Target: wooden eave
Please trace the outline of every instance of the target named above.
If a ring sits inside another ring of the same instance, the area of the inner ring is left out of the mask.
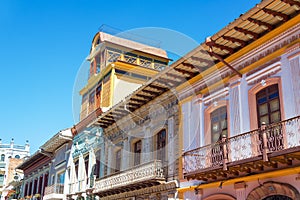
[[[173,63],[167,68],[159,73],[129,96],[106,112],[96,116],[97,118],[90,123],[99,123],[101,127],[106,128],[125,116],[130,113],[127,111],[133,112],[162,94],[166,92],[170,89],[176,87],[198,75],[204,74],[207,70],[220,62],[220,60],[208,53],[210,48],[204,42],[187,54]],[[263,36],[299,14],[299,12],[294,5],[298,6],[300,0],[264,0],[214,35],[211,38],[213,42],[212,49],[215,55],[216,55],[224,60],[234,54]],[[107,120],[107,115],[115,117],[115,120]],[[231,71],[232,76],[235,72]]]

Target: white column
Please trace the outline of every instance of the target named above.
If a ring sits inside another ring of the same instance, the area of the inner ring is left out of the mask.
[[[130,153],[128,152],[130,151],[129,146],[129,142],[128,138],[125,138],[123,141],[122,157],[121,168],[121,170],[124,170],[128,168],[129,166]]]

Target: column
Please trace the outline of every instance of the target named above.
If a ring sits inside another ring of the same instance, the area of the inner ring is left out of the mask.
[[[123,139],[123,144],[122,155],[121,170],[122,171],[128,168],[129,166],[129,162],[128,162],[130,157],[129,150],[130,152],[129,146],[129,142],[128,137],[127,137]]]
[[[168,128],[167,139],[168,143],[167,143],[165,148],[167,149],[167,153],[168,153],[167,157],[168,163],[168,177],[172,177],[175,173],[176,165],[176,161],[177,157],[175,151],[175,147],[178,146],[178,141],[176,136],[175,138],[174,129],[174,118],[173,116],[168,119]]]
[[[240,134],[241,132],[241,115],[240,96],[240,80],[234,80],[233,84],[232,82],[231,84],[229,94],[229,103],[230,113],[228,113],[228,114],[230,118],[230,136],[234,136]],[[247,108],[249,107],[244,107]]]
[[[113,149],[111,144],[108,144],[108,154],[107,152],[108,157],[107,160],[108,158],[107,162],[108,166],[107,164],[108,169],[106,170],[108,170],[107,173],[109,175],[113,172],[114,168],[113,162],[114,160]]]

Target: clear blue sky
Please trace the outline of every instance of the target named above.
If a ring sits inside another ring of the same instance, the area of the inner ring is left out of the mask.
[[[199,42],[203,42],[206,37],[215,33],[239,16],[260,2],[259,0],[244,1],[238,0],[215,0],[169,1],[153,0],[149,1],[137,0],[120,1],[56,0],[0,0],[0,70],[1,95],[0,112],[0,137],[3,143],[9,143],[13,137],[16,144],[24,144],[28,138],[31,147],[31,153],[33,153],[50,138],[61,129],[73,126],[74,122],[72,111],[72,91],[77,72],[82,62],[89,53],[91,41],[101,24],[106,24],[125,31],[133,28],[150,27],[158,27],[171,29],[183,33]]]

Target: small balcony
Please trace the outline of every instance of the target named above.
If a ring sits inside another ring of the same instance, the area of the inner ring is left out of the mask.
[[[64,197],[64,184],[56,184],[48,186],[45,188],[45,192],[44,195],[43,200],[54,199],[63,199]]]
[[[164,171],[163,169],[162,162],[158,160],[154,160],[154,161],[136,166],[127,170],[119,172],[115,174],[108,176],[96,181],[94,187],[93,193],[97,194],[101,197],[103,197],[113,193],[115,194],[126,191],[129,191],[142,188],[160,184],[160,183],[165,181]]]
[[[188,179],[196,179],[211,182],[249,175],[253,174],[257,174],[278,169],[282,169],[296,165],[300,165],[300,116],[293,118],[266,126],[264,124],[261,128],[229,138],[224,138],[219,142],[188,151],[183,154],[184,170],[184,176]]]

